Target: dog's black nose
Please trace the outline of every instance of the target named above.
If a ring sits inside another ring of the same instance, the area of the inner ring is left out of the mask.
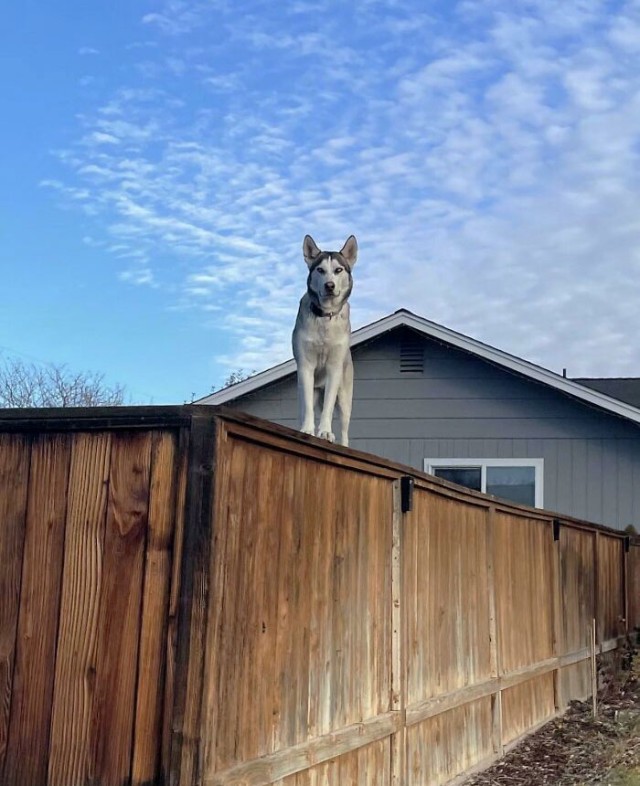
[[[333,282],[326,282],[325,285],[325,290],[329,292],[333,292],[335,289],[335,283]]]

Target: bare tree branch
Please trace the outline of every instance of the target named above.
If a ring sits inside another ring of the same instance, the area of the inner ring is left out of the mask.
[[[224,382],[220,390],[230,386],[238,383],[248,378],[257,372],[255,369],[250,371],[240,368],[231,372]]]
[[[21,407],[71,407],[118,406],[124,403],[126,389],[120,385],[109,387],[105,383],[103,374],[92,372],[73,372],[65,365],[28,363],[14,358],[0,359],[0,407],[10,408]]]

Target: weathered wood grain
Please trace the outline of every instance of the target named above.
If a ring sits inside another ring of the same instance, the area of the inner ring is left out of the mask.
[[[21,435],[2,435],[0,437],[0,774],[3,769],[7,751],[15,653],[23,559],[30,453],[30,439]]]
[[[29,425],[28,436],[0,436],[0,613],[0,785],[5,786],[103,786],[148,783],[303,786],[404,786],[453,782],[486,763],[589,688],[584,618],[599,615],[599,651],[615,650],[621,630],[637,614],[638,546],[625,555],[622,535],[564,518],[559,542],[554,542],[550,514],[476,495],[425,476],[417,477],[412,512],[399,512],[398,483],[407,468],[216,410],[194,407],[156,414],[55,415],[56,430],[41,418]]]
[[[393,700],[391,686],[392,592],[393,486],[385,479],[315,461],[302,460],[295,454],[267,449],[229,434],[223,446],[228,458],[219,457],[218,479],[228,486],[216,499],[212,594],[218,600],[210,608],[207,643],[211,658],[206,667],[203,708],[204,778],[211,778],[246,761],[254,761],[388,712]]]
[[[161,739],[163,704],[163,694],[160,689],[164,682],[172,549],[174,530],[176,494],[176,438],[171,432],[158,432],[153,435],[151,454],[151,471],[149,495],[149,507],[140,634],[139,659],[135,706],[134,741],[132,767],[132,781],[133,785],[149,783],[159,778],[161,749],[157,742]]]
[[[148,510],[151,436],[148,432],[127,432],[112,437],[109,479],[109,493],[105,531],[101,591],[98,619],[95,688],[92,710],[88,767],[89,778],[105,786],[120,786],[130,776],[136,679],[138,656],[140,613]]]
[[[628,620],[629,630],[633,630],[636,627],[640,627],[640,545],[635,545],[631,544],[628,555],[627,582],[628,612],[629,618]]]
[[[520,736],[528,730],[555,716],[556,711],[554,695],[553,672],[548,672],[540,676],[502,691],[503,725],[503,744],[507,744]]]
[[[403,786],[406,763],[406,719],[405,712],[406,690],[406,681],[404,647],[405,649],[404,634],[405,626],[404,621],[403,562],[403,515],[401,511],[401,496],[400,481],[396,480],[393,488],[392,539],[391,567],[392,575],[392,661],[390,709],[400,712],[401,726],[391,737],[390,748],[390,770],[392,786]]]
[[[170,774],[171,782],[177,786],[191,786],[199,776],[200,758],[201,711],[205,654],[205,643],[210,581],[210,566],[213,522],[212,517],[215,467],[216,421],[206,415],[192,418],[189,446],[188,473],[185,504],[184,538],[180,572],[180,594],[176,651],[175,681],[172,728]]]
[[[400,714],[396,712],[389,712],[382,715],[291,747],[257,759],[244,762],[226,770],[204,778],[204,786],[265,786],[295,773],[307,770],[322,762],[337,758],[366,747],[373,742],[390,737],[392,733],[400,728],[401,722]],[[337,785],[343,781],[331,780]],[[389,758],[386,763],[387,773],[389,766]]]
[[[496,591],[496,607],[500,665],[507,672],[553,657],[552,586],[552,550],[554,543],[548,522],[522,518],[516,521],[502,511],[495,514],[494,539],[494,567]]]
[[[167,629],[165,650],[166,656],[166,667],[163,694],[163,712],[161,746],[161,777],[167,783],[170,775],[172,730],[176,675],[176,663],[179,603],[180,599],[180,576],[182,565],[187,483],[188,478],[190,430],[182,427],[177,435],[176,474],[175,529],[173,543]]]
[[[50,726],[53,692],[53,680],[58,623],[71,447],[70,435],[52,435],[35,438],[32,450],[21,590],[16,659],[14,674],[8,749],[3,782],[9,784],[46,784]]]
[[[599,642],[614,638],[624,633],[625,606],[624,595],[624,542],[619,538],[610,537],[602,534],[598,538],[598,580],[597,584],[599,594],[598,611],[599,617],[598,622]]]
[[[436,786],[447,782],[493,756],[491,701],[489,697],[484,697],[428,719],[407,729],[408,764],[404,782],[405,786],[422,786],[426,784]]]
[[[404,552],[407,660],[407,706],[487,679],[495,665],[492,661],[491,644],[489,582],[487,551],[486,509],[467,505],[417,489],[414,495],[414,510],[405,517]]]
[[[100,594],[102,585],[104,533],[107,504],[111,434],[81,434],[74,435],[72,450],[65,535],[64,558],[51,726],[48,786],[67,786],[86,781],[90,747],[90,739],[97,659]]]

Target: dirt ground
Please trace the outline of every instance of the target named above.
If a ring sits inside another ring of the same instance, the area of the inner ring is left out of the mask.
[[[614,676],[609,668],[600,673],[601,688],[598,695],[598,716],[593,719],[591,702],[573,702],[564,716],[553,721],[523,741],[512,751],[490,768],[466,782],[466,786],[640,786],[640,650],[625,656],[622,670]]]

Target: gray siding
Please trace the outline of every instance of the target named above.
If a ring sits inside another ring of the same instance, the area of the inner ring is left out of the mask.
[[[353,415],[350,433],[352,446],[422,469],[424,458],[544,458],[544,505],[549,509],[616,527],[633,524],[640,530],[640,429],[629,422],[607,414],[539,384],[517,376],[465,352],[425,339],[424,373],[401,373],[399,360],[402,331],[396,330],[354,351],[355,381]],[[296,429],[297,425],[296,377],[292,377],[235,401],[231,406]]]

